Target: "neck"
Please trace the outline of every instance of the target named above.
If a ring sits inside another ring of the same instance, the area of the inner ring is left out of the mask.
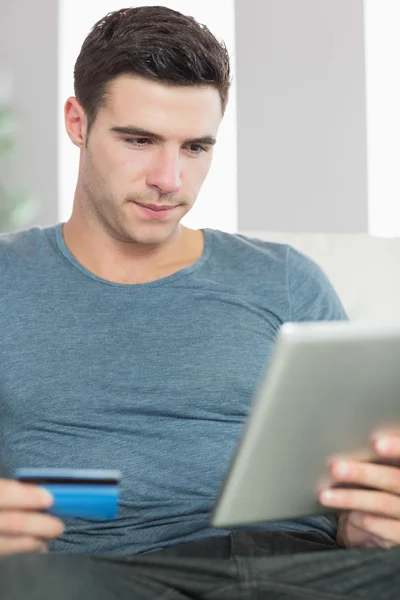
[[[200,257],[203,251],[204,243],[202,231],[191,230],[179,224],[175,232],[166,240],[160,244],[146,244],[122,241],[103,228],[93,222],[87,222],[73,212],[70,219],[63,227],[64,240],[69,250],[78,262],[91,272],[103,279],[118,283],[143,283],[156,280],[172,274],[196,262]]]

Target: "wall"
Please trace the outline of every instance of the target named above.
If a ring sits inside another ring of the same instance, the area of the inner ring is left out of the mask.
[[[245,0],[236,2],[236,24],[238,143],[238,164],[239,230],[348,232],[367,231],[368,223],[364,51],[363,0]]]
[[[400,235],[400,111],[400,81],[399,74],[400,40],[399,32],[400,20],[400,2],[393,0],[364,0],[365,12],[367,112],[368,186],[369,204],[369,232],[373,235],[389,237]]]
[[[58,191],[57,121],[58,99],[58,89],[57,82],[58,62],[57,47],[58,43],[57,20],[58,6],[55,0],[0,0],[0,70],[3,65],[13,71],[13,103],[17,125],[16,142],[18,146],[18,152],[12,162],[11,178],[22,185],[40,201],[41,209],[34,223],[44,226],[54,223],[58,217],[57,197]]]
[[[366,152],[363,0],[235,0],[190,0],[173,0],[162,3],[194,15],[227,41],[237,67],[237,107],[234,94],[222,127],[214,164],[194,210],[187,218],[189,226],[200,227],[206,225],[227,230],[368,231]],[[42,210],[37,222],[43,226],[69,217],[76,175],[77,151],[66,136],[63,124],[63,103],[72,90],[72,66],[84,37],[96,19],[124,4],[115,0],[102,0],[92,3],[75,0],[0,0],[0,52],[15,70],[15,99],[20,125],[19,141],[20,156],[15,165],[15,177],[25,182],[42,200]],[[153,4],[145,0],[136,4]]]

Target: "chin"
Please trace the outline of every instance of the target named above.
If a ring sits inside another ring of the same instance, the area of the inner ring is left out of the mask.
[[[150,245],[156,245],[161,244],[170,238],[179,228],[179,223],[172,225],[170,224],[166,225],[166,224],[159,227],[146,226],[140,225],[131,229],[128,234],[132,242]]]

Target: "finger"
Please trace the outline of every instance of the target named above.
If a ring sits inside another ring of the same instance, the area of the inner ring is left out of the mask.
[[[375,536],[375,538],[380,540],[381,547],[388,548],[400,545],[400,520],[380,517],[373,514],[369,514],[355,513],[352,517],[352,521],[354,525],[358,525]]]
[[[394,458],[400,458],[400,431],[382,432],[377,433],[372,436],[372,441],[375,449],[378,454],[382,456],[386,456]]]
[[[394,546],[395,545],[390,542],[372,534],[369,534],[369,536],[365,542],[361,545],[358,547],[365,548],[375,549],[377,548],[388,549]]]
[[[371,547],[379,547],[383,549],[388,549],[396,546],[397,544],[394,542],[389,541],[391,540],[387,540],[377,535],[373,534],[371,534]]]
[[[337,542],[344,547],[364,547],[367,540],[373,537],[371,534],[357,524],[354,523],[352,519],[353,511],[345,515],[343,519],[340,520],[337,532]]]
[[[363,522],[360,516],[365,514],[353,511],[347,514],[347,520],[344,527],[343,526],[339,527],[337,539],[339,543],[345,547],[374,548],[380,547],[381,548],[386,549],[393,546],[393,543],[369,531],[363,526]]]
[[[356,533],[361,536],[365,539],[366,535],[368,535],[368,539],[375,544],[379,538],[382,542],[382,538],[372,533],[364,526],[364,522],[361,516],[365,516],[367,513],[362,513],[355,511],[350,511],[348,519],[348,525],[352,531],[358,532]]]
[[[336,482],[343,482],[356,484],[400,495],[400,469],[394,466],[390,466],[365,462],[359,462],[341,460],[332,462],[331,468],[331,472]]]
[[[38,513],[18,511],[4,511],[0,513],[0,534],[31,536],[49,540],[61,536],[64,531],[64,526],[62,522],[55,517]]]
[[[47,546],[42,540],[27,536],[6,536],[0,535],[0,555],[4,555],[17,553],[34,552],[39,552],[43,553],[48,552]]]
[[[54,504],[54,500],[52,496],[47,490],[31,484],[23,484],[17,481],[0,479],[0,510],[9,508],[14,509],[45,509],[50,507]]]
[[[329,507],[334,507],[345,510],[352,510],[371,513],[378,515],[400,519],[400,497],[390,494],[378,491],[360,490],[337,488],[329,488],[321,492],[319,499],[322,504]]]

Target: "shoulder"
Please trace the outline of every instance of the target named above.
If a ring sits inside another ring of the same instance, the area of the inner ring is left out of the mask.
[[[317,263],[297,250],[289,246],[288,263],[288,287],[293,321],[345,320],[348,318],[341,301],[327,275]]]
[[[9,272],[37,265],[39,260],[49,251],[49,239],[47,235],[47,231],[52,228],[45,229],[36,227],[25,230],[21,230],[13,233],[4,233],[0,234],[0,274],[6,274]]]
[[[268,318],[272,318],[280,323],[289,320],[290,309],[287,279],[287,266],[289,246],[253,238],[240,234],[232,234],[213,230],[212,243],[213,248],[212,257],[208,269],[209,273],[218,284],[219,290],[224,290],[235,298],[235,301],[242,301],[253,310],[260,310],[264,313],[268,313]]]
[[[242,261],[254,261],[255,266],[271,267],[275,266],[281,270],[287,263],[290,246],[282,244],[249,237],[238,233],[233,234],[217,230],[211,230],[213,234],[214,251],[218,253],[218,257],[223,259],[225,255],[227,259],[234,262],[236,258]],[[237,266],[244,263],[235,263]]]
[[[336,320],[348,319],[340,300],[327,276],[317,263],[288,244],[277,243],[249,237],[241,234],[231,234],[214,230],[214,243],[218,251],[218,260],[223,261],[240,273],[246,275],[242,281],[256,285],[259,291],[266,294],[270,297],[275,295],[279,303],[285,303],[288,309],[287,319],[293,321]]]

